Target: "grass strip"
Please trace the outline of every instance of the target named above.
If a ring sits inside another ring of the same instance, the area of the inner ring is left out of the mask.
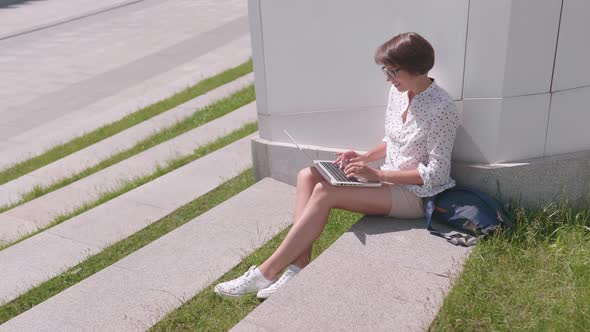
[[[252,61],[250,60],[242,64],[227,70],[219,74],[206,79],[170,97],[132,113],[117,121],[103,126],[57,146],[39,155],[24,161],[15,164],[1,171],[0,172],[0,184],[3,184],[33,171],[118,133],[126,129],[151,118],[210,91],[220,86],[230,82],[240,77],[252,72]]]
[[[47,186],[36,186],[30,191],[22,195],[20,200],[11,204],[0,207],[0,213],[4,212],[18,206],[56,190],[102,170],[119,162],[129,158],[146,150],[187,132],[197,127],[221,117],[255,100],[255,94],[254,87],[252,84],[238,91],[233,94],[205,107],[186,118],[169,127],[163,129],[138,142],[132,147],[126,150],[121,151],[115,154],[95,165],[73,175],[55,182]]]
[[[252,167],[250,168],[206,194],[183,206],[167,216],[139,231],[129,237],[106,248],[101,252],[86,259],[82,262],[59,275],[41,284],[8,303],[0,307],[0,324],[5,322],[53,296],[116,262],[182,225],[220,204],[254,184],[255,180]]]
[[[462,273],[453,282],[454,286],[444,301],[441,309],[429,331],[590,331],[590,209],[589,205],[572,208],[563,203],[549,203],[541,209],[515,209],[514,215],[519,225],[512,235],[500,234],[478,244],[466,262]]]
[[[214,294],[213,288],[217,283],[239,277],[252,265],[259,265],[269,257],[278,247],[292,226],[289,226],[249,256],[245,257],[243,261],[212,284],[176,310],[172,312],[150,329],[150,331],[228,331],[258,306],[261,302],[256,298],[256,294],[252,294],[236,299],[224,299]],[[332,209],[327,223],[319,239],[315,242],[312,253],[312,259],[314,259],[325,250],[356,222],[361,218],[362,214],[339,209]]]
[[[258,130],[258,125],[256,121],[245,125],[225,136],[219,138],[198,148],[191,154],[179,157],[168,161],[166,166],[156,166],[156,169],[150,174],[139,177],[123,182],[119,188],[103,193],[99,198],[92,202],[88,202],[68,213],[59,215],[48,225],[18,240],[0,247],[1,250],[27,239],[66,220],[74,217],[119,196],[174,170],[193,161],[232,143],[253,133]]]

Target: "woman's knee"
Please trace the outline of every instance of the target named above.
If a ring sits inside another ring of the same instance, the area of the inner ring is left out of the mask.
[[[316,199],[327,199],[329,195],[329,193],[333,187],[332,185],[326,182],[320,182],[316,183],[312,192],[312,196],[315,196]]]
[[[304,167],[306,168],[301,169],[298,174],[297,179],[298,182],[311,182],[316,183],[320,181],[318,177],[319,174],[316,174],[317,170],[314,169],[316,168],[310,167]]]

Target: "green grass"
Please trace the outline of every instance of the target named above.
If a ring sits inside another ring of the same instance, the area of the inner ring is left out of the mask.
[[[221,117],[255,100],[255,94],[254,87],[251,83],[250,85],[240,90],[233,94],[205,107],[186,118],[169,127],[163,129],[136,143],[133,147],[115,154],[97,164],[69,177],[60,180],[47,186],[36,186],[30,191],[23,194],[20,200],[11,204],[0,207],[0,213],[8,210],[63,187],[106,168],[155,146],[187,132],[206,123]]]
[[[200,215],[227,200],[255,183],[253,169],[250,168],[206,194],[178,209],[169,215],[150,225],[129,237],[110,246],[96,255],[92,256],[61,274],[35,287],[12,301],[0,307],[0,324],[5,322],[77,283],[123,258]]]
[[[245,125],[238,129],[226,135],[195,149],[193,153],[170,160],[165,166],[157,166],[155,170],[150,174],[139,177],[123,182],[118,188],[101,194],[99,198],[91,202],[88,202],[68,213],[59,215],[48,225],[34,232],[29,234],[18,240],[4,245],[0,247],[1,250],[20,242],[75,216],[80,214],[106,202],[155,179],[176,169],[206,155],[232,143],[257,131],[258,127],[257,121]]]
[[[252,61],[250,60],[238,66],[232,68],[212,77],[206,79],[172,96],[126,116],[120,120],[104,126],[78,137],[68,142],[59,145],[39,155],[25,161],[20,162],[0,171],[0,185],[33,171],[118,133],[126,129],[197,97],[249,73],[252,72]]]
[[[224,281],[234,279],[242,275],[252,265],[259,265],[276,250],[288,232],[291,225],[249,256],[245,257],[243,261],[212,284],[152,327],[151,331],[226,331],[230,329],[258,306],[260,302],[254,294],[235,299],[225,299],[218,296],[212,290],[215,284]],[[351,226],[363,216],[360,214],[338,209],[333,209],[330,214],[328,223],[319,239],[315,242],[312,254],[313,260],[326,249]]]
[[[61,274],[31,289],[17,298],[0,307],[0,325],[66,289],[87,278],[143,247],[232,197],[255,183],[253,169],[250,168],[199,198],[178,209],[169,215],[139,231],[129,237],[106,248],[101,252],[68,269]],[[212,293],[212,286],[218,282],[235,278],[242,274],[251,265],[261,263],[274,252],[291,227],[288,227],[262,246],[214,283],[153,327],[154,330],[228,330],[256,307],[259,303],[254,294],[235,301],[222,299]],[[326,249],[341,235],[360,218],[361,214],[333,208],[330,214],[329,221],[320,237],[315,243],[312,254],[312,260]]]
[[[537,210],[520,208],[513,210],[518,226],[512,235],[500,234],[478,244],[466,262],[462,273],[453,283],[453,287],[431,327],[432,331],[590,331],[590,209],[588,205],[577,208],[568,207],[566,203],[553,203]]]

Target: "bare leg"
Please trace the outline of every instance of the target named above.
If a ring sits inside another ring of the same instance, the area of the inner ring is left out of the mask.
[[[296,197],[294,216],[294,225],[298,223],[307,204],[312,194],[314,188],[317,183],[326,181],[322,175],[313,167],[307,167],[300,171],[297,178]],[[291,263],[301,268],[303,268],[308,265],[311,259],[313,244],[306,248],[302,254]]]
[[[272,279],[288,265],[305,252],[321,234],[326,223],[331,208],[339,208],[361,213],[377,215],[386,215],[391,209],[390,189],[386,186],[376,188],[364,187],[345,187],[333,186],[324,181],[315,185],[312,194],[297,223],[294,224],[281,244],[277,249],[259,268],[267,279]]]

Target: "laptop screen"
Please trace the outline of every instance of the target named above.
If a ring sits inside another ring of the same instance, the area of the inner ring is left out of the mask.
[[[285,133],[293,142],[297,147],[298,148],[307,156],[309,160],[313,163],[314,161],[297,143],[286,130],[287,129],[283,129],[283,130]]]

